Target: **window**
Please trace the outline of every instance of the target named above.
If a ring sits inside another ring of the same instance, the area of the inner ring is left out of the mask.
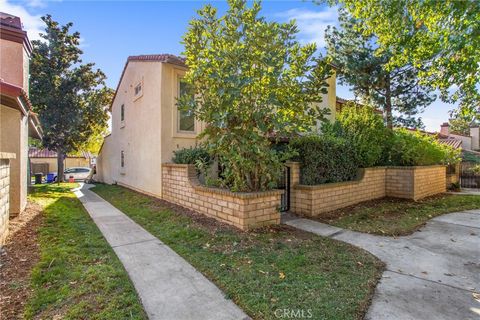
[[[124,168],[125,164],[125,157],[123,149],[121,152],[121,168]]]
[[[121,121],[124,121],[125,117],[125,107],[123,103],[121,106],[120,114],[121,112]]]
[[[177,114],[178,120],[178,131],[182,131],[191,132],[195,131],[195,118],[192,110],[184,111],[186,110],[178,110],[177,108],[178,112]],[[178,96],[181,97],[186,94],[188,94],[187,89],[187,84],[179,78],[179,85]]]
[[[141,95],[142,91],[142,84],[141,82],[137,84],[134,89],[134,96],[136,97]]]

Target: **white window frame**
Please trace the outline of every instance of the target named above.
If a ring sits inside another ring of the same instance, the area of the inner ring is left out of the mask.
[[[120,128],[126,127],[125,126],[125,118],[126,112],[125,112],[126,110],[125,105],[123,102],[120,107]],[[123,120],[122,117],[122,112],[123,114]]]
[[[144,90],[144,84],[143,77],[140,81],[136,82],[134,86],[133,87],[133,100],[135,101],[139,99],[143,96]],[[140,91],[137,93],[135,92],[137,87],[139,87],[140,85]]]
[[[180,122],[181,118],[180,115],[180,111],[177,104],[177,100],[180,96],[180,85],[181,81],[184,77],[178,74],[177,73],[176,82],[176,97],[174,105],[176,116],[176,132],[180,134],[192,135],[196,136],[198,124],[196,119],[194,116],[194,125],[193,130],[189,131],[180,129]]]

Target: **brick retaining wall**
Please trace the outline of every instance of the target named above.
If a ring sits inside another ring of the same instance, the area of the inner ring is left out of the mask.
[[[386,178],[387,196],[402,198],[417,200],[446,191],[446,167],[441,165],[435,166],[426,166],[404,167],[388,167]]]
[[[235,193],[227,190],[207,187],[200,184],[198,180],[194,166],[181,164],[164,163],[162,166],[162,175],[163,199],[235,226],[243,230],[251,229],[257,227],[280,223],[280,215],[278,209],[281,195],[283,191],[279,190],[251,193]]]
[[[9,195],[10,173],[10,159],[15,158],[15,154],[0,153],[0,247],[4,244],[8,234],[9,216]]]
[[[300,163],[288,163],[292,188],[291,193],[291,212],[308,216],[316,216],[361,202],[388,196],[416,200],[446,191],[446,166],[404,167],[382,167],[368,168],[360,170],[358,179],[354,181],[324,184],[311,186],[305,185],[300,185]]]

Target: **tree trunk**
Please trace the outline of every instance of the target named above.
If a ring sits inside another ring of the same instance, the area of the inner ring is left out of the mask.
[[[64,157],[63,150],[60,148],[58,148],[57,151],[57,183],[64,182]]]
[[[387,74],[386,79],[386,86],[385,103],[385,107],[386,125],[388,129],[392,130],[393,128],[392,106],[392,100],[390,82],[390,76],[391,75]]]

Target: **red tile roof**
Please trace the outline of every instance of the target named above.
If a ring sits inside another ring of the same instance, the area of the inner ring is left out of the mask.
[[[29,150],[29,158],[57,158],[57,152],[46,149],[42,149],[31,147]],[[81,156],[79,155],[68,155],[68,157],[73,158],[83,158],[81,157],[88,159],[93,157],[93,156],[90,152],[86,151],[81,151]]]
[[[28,110],[20,110],[25,115],[29,114],[27,113],[32,110],[32,105],[30,101],[26,92],[20,87],[16,85],[5,82],[3,79],[0,79],[0,91],[2,96],[7,96],[15,99],[20,97],[24,99],[25,103],[28,108]]]
[[[176,64],[182,66],[186,66],[185,63],[185,58],[181,57],[171,54],[150,54],[152,55],[147,55],[129,56],[127,60],[127,64],[129,60],[130,61],[154,61],[159,62]]]
[[[444,139],[438,139],[438,141],[439,143],[447,145],[452,147],[455,149],[461,148],[462,144],[462,141],[458,139],[452,138],[448,138]]]

